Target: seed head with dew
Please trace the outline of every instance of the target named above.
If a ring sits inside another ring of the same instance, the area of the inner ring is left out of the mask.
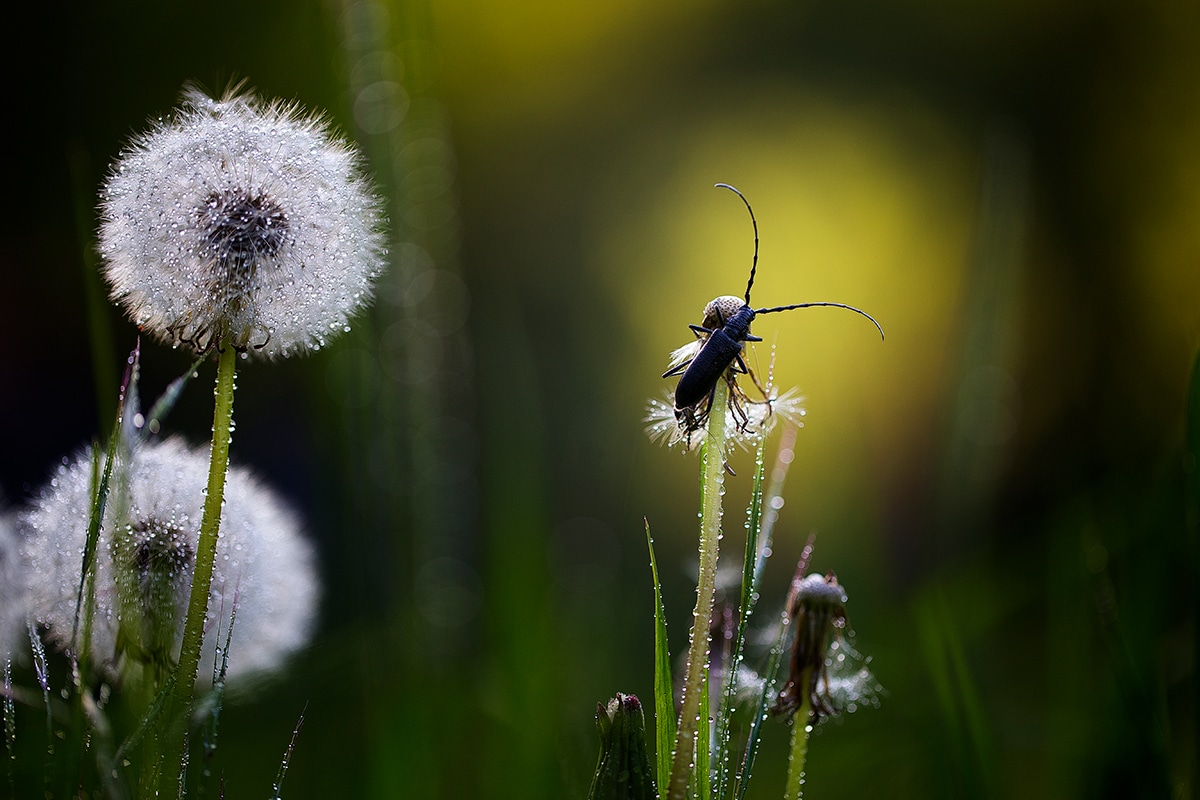
[[[803,405],[804,398],[793,388],[780,394],[769,388],[768,401],[752,401],[735,385],[725,412],[726,440],[744,448],[754,447],[762,437],[769,433],[780,420],[800,427],[807,412]],[[686,422],[677,418],[673,396],[669,393],[661,398],[651,398],[647,403],[645,422],[647,436],[670,447],[679,445],[685,450],[694,450],[704,441],[704,428]]]
[[[99,247],[111,293],[141,329],[174,345],[190,345],[200,352],[227,345],[243,351],[252,350],[273,358],[318,348],[348,328],[349,318],[371,300],[374,282],[385,266],[382,205],[361,169],[357,150],[332,134],[325,118],[302,111],[297,105],[265,101],[234,89],[217,100],[189,87],[177,112],[135,139],[121,154],[102,189]]]
[[[25,632],[25,626],[28,601],[27,571],[23,566],[15,515],[3,512],[0,516],[0,664],[22,649],[27,650],[28,642]]]
[[[177,656],[193,571],[208,468],[208,452],[190,449],[179,439],[136,444],[127,463],[117,463],[97,546],[95,568],[95,604],[90,651],[111,673],[120,673],[129,662],[165,666]],[[242,468],[230,468],[205,629],[221,633],[206,637],[200,668],[211,674],[217,644],[223,645],[233,617],[228,676],[232,680],[278,668],[285,657],[308,642],[317,607],[318,589],[312,548],[300,533],[297,518],[283,502]],[[31,611],[59,647],[69,647],[75,624],[80,572],[92,498],[92,454],[86,450],[75,459],[63,463],[42,495],[22,517],[28,534],[23,546],[31,577]]]

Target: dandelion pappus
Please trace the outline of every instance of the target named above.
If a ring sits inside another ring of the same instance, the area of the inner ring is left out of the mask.
[[[702,343],[693,356],[684,358],[663,374],[663,378],[680,376],[674,395],[674,413],[680,427],[687,437],[704,426],[711,409],[715,387],[720,379],[726,380],[730,388],[730,408],[740,427],[745,427],[750,419],[741,403],[752,402],[736,384],[737,374],[748,374],[762,394],[770,412],[771,398],[741,357],[745,342],[763,341],[750,333],[750,327],[757,315],[811,307],[825,306],[848,309],[869,319],[884,337],[883,328],[872,316],[854,306],[832,302],[811,302],[756,309],[750,305],[750,294],[756,276],[759,242],[757,222],[749,202],[741,192],[731,185],[719,183],[715,187],[729,189],[740,198],[749,211],[754,231],[755,242],[752,266],[744,297],[726,296],[717,297],[706,306],[703,324],[688,326]]]

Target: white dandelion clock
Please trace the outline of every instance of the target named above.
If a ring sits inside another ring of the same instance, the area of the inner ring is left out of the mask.
[[[101,194],[100,250],[112,295],[141,329],[171,343],[190,345],[202,352],[221,345],[277,357],[317,348],[347,329],[350,317],[371,299],[374,281],[384,268],[385,251],[380,202],[362,171],[357,150],[331,134],[327,121],[290,105],[232,92],[217,100],[191,88],[176,113],[133,141],[115,163]]]
[[[191,449],[178,439],[140,444],[131,452],[130,463],[116,465],[96,551],[94,587],[95,603],[89,651],[114,674],[130,663],[167,669],[178,655],[196,555],[208,467],[208,453]],[[218,646],[223,648],[232,618],[233,626],[228,658],[228,678],[235,680],[277,668],[285,657],[308,642],[317,609],[318,590],[312,548],[300,534],[297,518],[276,495],[257,482],[245,469],[230,468],[205,625],[206,635],[200,663],[203,674],[211,674]],[[30,573],[31,612],[58,646],[69,647],[76,624],[81,567],[92,497],[91,453],[87,452],[60,467],[47,489],[23,518],[28,532],[24,547]]]
[[[28,592],[26,580],[26,571],[21,563],[21,555],[15,517],[11,514],[2,514],[0,518],[0,664],[22,649],[28,650],[28,640],[25,633],[26,612],[28,605]]]

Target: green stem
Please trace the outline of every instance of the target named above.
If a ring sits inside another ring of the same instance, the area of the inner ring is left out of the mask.
[[[186,715],[190,710],[202,645],[223,504],[231,438],[237,352],[230,346],[220,353],[216,382],[213,432],[209,473],[187,615],[172,697],[164,724],[171,725],[181,711]]]
[[[726,445],[725,417],[728,398],[728,387],[723,379],[717,381],[701,456],[702,479],[698,585],[685,672],[685,677],[668,794],[669,800],[686,800],[688,783],[695,759],[697,726],[710,648],[710,623],[714,601],[721,519]]]
[[[811,714],[810,698],[808,691],[802,691],[802,703],[793,716],[792,722],[791,745],[788,772],[784,800],[802,800],[808,739],[811,728],[809,721]],[[799,685],[808,686],[808,674],[806,670]]]
[[[223,503],[232,429],[232,418],[237,351],[228,346],[220,355],[216,382],[213,433],[208,480],[186,622],[184,631],[174,695],[177,707],[184,707],[190,703],[196,678],[202,644]]]

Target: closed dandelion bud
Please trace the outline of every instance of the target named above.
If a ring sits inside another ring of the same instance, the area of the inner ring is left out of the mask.
[[[250,94],[228,93],[218,101],[192,88],[175,115],[134,140],[116,162],[101,193],[100,250],[112,294],[141,329],[171,343],[191,345],[199,351],[226,345],[275,357],[318,348],[348,328],[349,317],[370,300],[375,278],[383,271],[385,254],[380,203],[361,171],[359,155],[349,144],[331,135],[327,122],[292,105],[263,101]]]
[[[22,565],[15,516],[3,513],[0,517],[0,664],[22,649],[22,644],[28,644],[25,632],[26,613],[28,605],[26,571]]]
[[[642,706],[635,695],[618,694],[606,705],[598,704],[596,719],[601,741],[601,752],[587,800],[654,800],[658,796],[655,789],[652,766],[647,754]]]
[[[826,575],[814,574],[794,580],[788,601],[788,614],[792,621],[794,638],[792,644],[788,679],[772,711],[790,716],[806,705],[810,712],[810,723],[825,717],[853,712],[861,702],[876,703],[880,688],[861,657],[849,644],[845,611],[846,593],[833,573]]]
[[[95,606],[90,643],[91,657],[116,673],[129,661],[162,669],[177,658],[194,565],[208,469],[208,452],[189,449],[180,439],[140,443],[131,452],[128,463],[116,463],[97,547],[94,576]],[[318,592],[312,548],[300,535],[297,519],[281,500],[238,467],[229,470],[206,623],[205,649],[201,658],[201,674],[211,674],[218,646],[224,647],[230,623],[234,619],[228,658],[228,677],[232,679],[277,668],[286,656],[307,642],[315,616]],[[70,648],[92,495],[91,453],[85,452],[74,461],[63,465],[23,520],[29,533],[23,545],[32,578],[30,590],[32,612],[58,646]]]

